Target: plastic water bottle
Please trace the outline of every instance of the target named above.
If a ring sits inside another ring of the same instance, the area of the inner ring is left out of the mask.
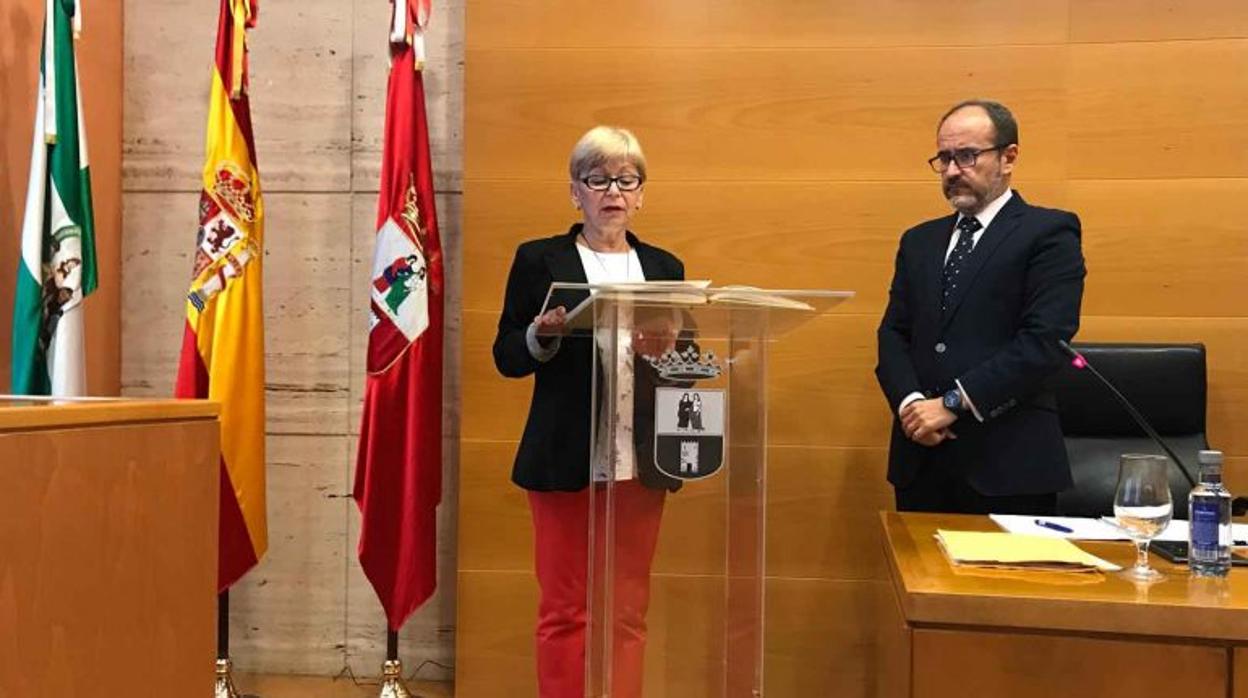
[[[1222,484],[1222,452],[1205,450],[1199,452],[1198,457],[1200,468],[1199,483],[1189,494],[1189,565],[1193,576],[1223,577],[1228,575],[1231,567],[1230,549],[1232,536],[1231,513],[1232,496]]]

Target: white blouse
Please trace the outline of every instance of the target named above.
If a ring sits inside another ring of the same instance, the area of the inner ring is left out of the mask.
[[[609,433],[606,409],[599,412],[594,449],[593,475],[595,481],[632,479],[636,477],[636,459],[633,438],[634,373],[632,343],[632,308],[617,306],[618,354],[615,367],[618,384],[614,413],[615,419],[615,440],[612,448],[608,448]],[[576,245],[588,283],[595,284],[639,282],[646,280],[636,250],[631,249],[627,252],[610,253],[596,252],[578,241]],[[611,339],[610,329],[603,329],[595,336],[599,361],[608,361]]]

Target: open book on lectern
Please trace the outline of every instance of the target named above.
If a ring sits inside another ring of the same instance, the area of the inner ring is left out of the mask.
[[[598,284],[559,282],[551,283],[541,313],[562,306],[567,312],[565,325],[551,334],[581,333],[591,330],[601,318],[594,315],[604,307],[628,309],[628,322],[635,326],[674,312],[682,313],[680,324],[687,328],[696,323],[700,336],[741,336],[759,331],[769,337],[776,337],[854,296],[854,292],[804,289],[760,289],[747,286],[714,287],[709,281],[663,281]]]
[[[809,292],[803,291],[776,291],[736,285],[712,288],[710,280],[691,280],[687,281],[659,281],[606,284],[588,284],[556,282],[550,286],[541,313],[562,305],[567,309],[569,321],[583,313],[592,303],[595,297],[612,298],[645,306],[739,305],[753,307],[812,311],[815,307],[793,296]]]

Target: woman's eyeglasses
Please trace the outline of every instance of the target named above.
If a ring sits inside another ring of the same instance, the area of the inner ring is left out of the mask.
[[[614,182],[620,192],[625,192],[637,191],[641,186],[644,180],[637,174],[625,174],[615,177],[605,175],[595,174],[584,177],[580,180],[587,188],[594,191],[603,192],[608,190]]]

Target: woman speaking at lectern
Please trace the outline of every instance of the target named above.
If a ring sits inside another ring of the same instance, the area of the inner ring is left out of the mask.
[[[649,575],[666,493],[678,484],[655,469],[652,450],[654,371],[639,355],[658,356],[673,345],[677,330],[673,321],[622,331],[616,364],[605,350],[607,337],[560,336],[568,309],[560,306],[540,314],[551,282],[616,283],[684,279],[683,263],[671,253],[641,241],[628,227],[642,206],[647,164],[637,139],[625,129],[599,125],[586,133],[573,148],[569,165],[571,202],[582,218],[565,233],[520,244],[509,274],[493,355],[498,370],[506,377],[536,376],[530,409],[513,468],[512,481],[527,491],[535,532],[535,568],[540,590],[536,645],[539,690],[541,698],[583,698],[584,692],[589,519],[592,497],[597,522],[603,521],[607,478],[613,480],[613,509],[618,536],[614,539],[613,697],[640,696],[649,594]],[[615,444],[609,444],[601,376],[597,400],[592,397],[595,350],[604,369],[617,374]],[[597,418],[599,441],[591,490],[591,420]]]

